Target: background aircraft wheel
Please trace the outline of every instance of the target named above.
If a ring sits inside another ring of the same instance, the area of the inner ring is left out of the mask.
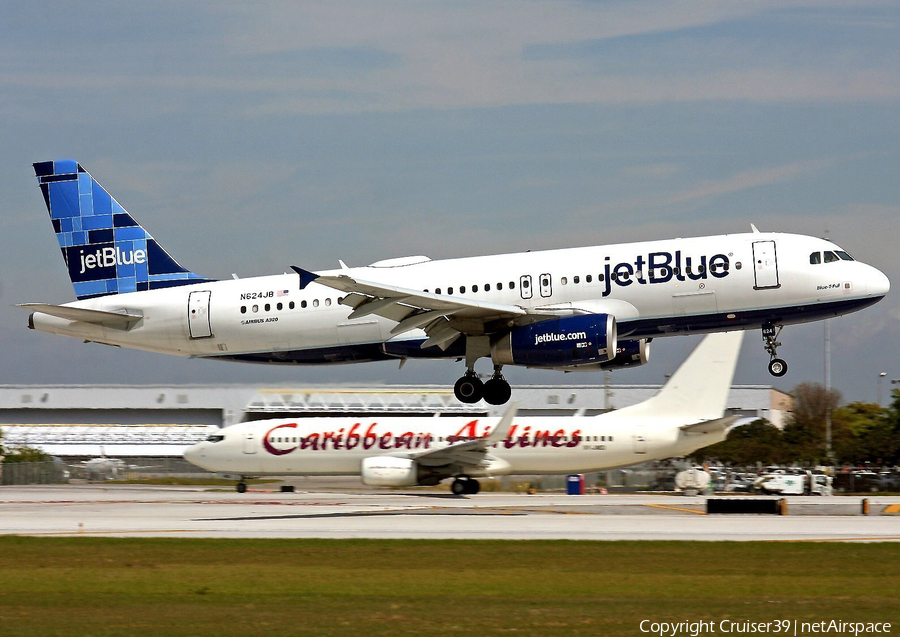
[[[477,494],[480,490],[480,483],[475,479],[469,479],[465,481],[466,483],[466,489],[465,493],[471,495]]]
[[[456,495],[462,495],[468,492],[468,484],[469,480],[457,478],[451,484],[451,492]]]
[[[785,375],[788,368],[787,364],[784,360],[775,358],[776,359],[772,359],[768,365],[768,369],[771,375],[777,377],[781,377]]]
[[[239,482],[236,486],[236,490],[238,493],[242,493],[246,492],[247,486],[244,482]]]
[[[484,389],[484,384],[475,374],[466,374],[457,381],[454,387],[454,392],[457,399],[464,403],[470,404],[478,402],[483,397]]]
[[[483,395],[485,401],[493,405],[499,405],[507,403],[511,396],[511,389],[509,384],[504,378],[492,378],[485,383],[484,382]]]

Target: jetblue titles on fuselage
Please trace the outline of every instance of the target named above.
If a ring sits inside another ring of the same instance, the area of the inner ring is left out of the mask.
[[[635,283],[643,285],[669,282],[674,278],[680,281],[693,280],[705,280],[709,275],[716,278],[723,278],[729,275],[730,267],[729,257],[724,254],[694,256],[682,256],[681,250],[676,250],[673,254],[669,252],[650,252],[645,260],[643,255],[637,256],[634,262],[622,262],[612,265],[609,256],[605,258],[604,271],[606,284],[601,296],[606,297],[610,295],[612,282],[622,287],[626,287]]]

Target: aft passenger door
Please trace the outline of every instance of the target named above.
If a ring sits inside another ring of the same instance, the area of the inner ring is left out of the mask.
[[[188,319],[190,335],[191,339],[212,337],[209,313],[211,291],[198,291],[196,292],[191,292],[189,296]]]
[[[759,241],[752,244],[753,251],[755,282],[755,289],[763,289],[780,287],[778,272],[775,241]]]

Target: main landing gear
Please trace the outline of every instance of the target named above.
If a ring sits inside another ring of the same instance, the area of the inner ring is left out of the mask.
[[[464,403],[472,404],[482,399],[493,405],[499,405],[507,403],[511,396],[511,389],[509,384],[502,375],[500,365],[495,365],[492,377],[486,382],[482,382],[471,367],[457,382],[454,387],[454,392],[457,399]]]
[[[454,495],[472,495],[477,494],[480,490],[480,484],[477,480],[465,475],[459,475],[451,484],[451,490]]]
[[[783,359],[777,358],[777,348],[783,344],[776,340],[784,326],[764,325],[762,329],[762,334],[765,350],[770,354],[770,361],[768,365],[768,370],[770,374],[776,377],[781,377],[785,375],[788,369],[788,365]]]
[[[238,483],[236,486],[236,491],[239,493],[245,493],[247,489],[247,484],[243,481],[243,477]]]

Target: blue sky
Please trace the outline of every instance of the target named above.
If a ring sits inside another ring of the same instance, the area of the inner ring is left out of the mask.
[[[0,222],[0,382],[233,382],[295,384],[318,382],[453,382],[461,366],[443,362],[282,369],[181,359],[85,344],[24,329],[28,314],[11,306],[28,301],[64,302],[74,298],[31,169],[32,161],[75,157],[188,268],[213,278],[282,272],[291,263],[315,269],[415,254],[443,257],[743,231],[753,222],[762,229],[829,236],[860,259],[879,267],[898,285],[897,226],[900,216],[900,6],[891,2],[424,2],[232,3],[0,2],[0,127],[3,207]],[[900,298],[896,292],[871,309],[832,321],[833,383],[849,399],[875,400],[877,373],[900,379]],[[790,362],[790,374],[773,384],[782,389],[823,378],[822,323],[786,328],[780,353]],[[614,383],[661,382],[698,339],[657,339],[649,366],[614,374]],[[737,382],[771,384],[759,333],[748,334]],[[507,374],[513,383],[594,383],[601,377],[518,370]]]

